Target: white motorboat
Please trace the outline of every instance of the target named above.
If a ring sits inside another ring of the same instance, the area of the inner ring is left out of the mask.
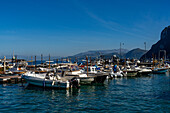
[[[106,74],[99,72],[96,71],[96,67],[94,66],[90,66],[88,67],[88,71],[87,73],[87,69],[85,66],[85,70],[81,70],[76,66],[71,66],[70,70],[66,72],[66,76],[75,76],[79,78],[80,80],[80,84],[86,84],[99,83],[103,83],[107,76]]]
[[[104,83],[104,82],[108,76],[110,74],[105,72],[99,71],[97,71],[96,66],[88,66],[88,70],[87,72],[87,67],[85,67],[85,69],[83,73],[89,74],[88,75],[88,77],[94,77],[94,79],[93,83]]]
[[[79,66],[72,66],[71,65],[70,70],[66,71],[65,77],[66,75],[66,77],[69,76],[74,76],[79,78],[80,80],[80,84],[90,84],[94,81],[94,77],[90,76],[86,76],[88,75],[86,73],[82,73],[84,72],[77,67]],[[63,73],[62,76],[64,75]]]
[[[63,77],[61,77],[58,75],[55,76],[55,75],[48,73],[40,73],[36,74],[35,72],[28,72],[24,74],[23,73],[22,77],[27,83],[33,85],[42,87],[46,88],[44,87],[55,88],[60,88],[67,89],[73,87],[78,87],[79,85],[79,80],[77,78],[73,78],[69,80]]]

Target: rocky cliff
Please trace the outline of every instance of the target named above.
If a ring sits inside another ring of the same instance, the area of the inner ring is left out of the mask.
[[[148,59],[152,58],[153,53],[155,57],[156,56],[157,59],[159,56],[159,51],[160,53],[160,54],[161,59],[164,55],[164,52],[160,52],[160,50],[165,50],[166,52],[166,57],[169,58],[170,58],[170,26],[169,26],[165,28],[164,29],[161,33],[161,35],[160,39],[156,44],[152,45],[151,49],[146,53],[146,58]],[[145,57],[145,56],[144,54],[141,58],[142,61]]]

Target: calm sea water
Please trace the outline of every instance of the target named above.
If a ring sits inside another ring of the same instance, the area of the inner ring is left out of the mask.
[[[69,91],[61,90],[53,90],[37,88],[30,88],[32,87],[26,88],[21,87],[21,84],[6,84],[0,85],[0,112],[121,112],[125,113],[130,112],[170,112],[170,78],[169,74],[165,75],[152,75],[149,77],[127,78],[111,79],[113,80],[106,81],[104,85],[92,86],[81,86],[81,88],[77,90],[67,90]]]

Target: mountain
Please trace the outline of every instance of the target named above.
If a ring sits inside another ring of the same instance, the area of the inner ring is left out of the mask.
[[[160,53],[160,57],[161,59],[164,55],[164,52],[163,51],[167,52],[166,53],[166,57],[170,58],[170,26],[169,26],[165,28],[164,28],[162,32],[161,33],[160,39],[156,44],[152,45],[151,49],[146,53],[146,57],[147,59],[151,59],[153,55],[157,58],[159,57],[159,51]],[[141,58],[142,61],[145,57],[145,56],[144,54]]]
[[[134,49],[125,54],[125,57],[128,58],[132,59],[133,58],[140,59],[140,57],[146,53],[146,51],[139,48],[135,48],[137,49]]]
[[[89,56],[93,58],[94,58],[98,57],[102,55],[106,56],[104,55],[111,56],[109,55],[113,56],[115,53],[116,55],[120,53],[120,49],[113,49],[111,50],[94,50],[80,53],[73,56],[68,56],[68,58],[70,58],[74,59],[76,57],[80,59],[83,59],[87,56]],[[121,53],[123,54],[128,52],[128,50],[126,49],[121,49]]]

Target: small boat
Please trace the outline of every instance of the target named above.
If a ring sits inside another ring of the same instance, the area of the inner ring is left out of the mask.
[[[133,77],[137,76],[138,71],[133,69],[131,70],[123,70],[123,73],[125,73],[127,77]]]
[[[64,76],[75,76],[79,78],[80,80],[80,84],[86,84],[99,83],[103,83],[106,78],[108,75],[105,73],[98,72],[97,73],[96,68],[97,67],[93,66],[88,67],[88,72],[87,74],[87,69],[85,66],[85,70],[81,70],[77,67],[79,66],[71,66],[70,70],[66,72],[66,75]],[[64,75],[63,73],[62,75]]]
[[[123,73],[125,73],[127,77],[133,77],[137,76],[138,70],[134,69],[133,69],[128,65],[125,69],[124,67]]]
[[[94,81],[91,83],[104,83],[104,82],[108,76],[110,74],[105,72],[99,71],[98,72],[96,66],[88,66],[88,77],[94,77]],[[83,73],[86,73],[87,75],[87,67],[85,67],[85,69]]]
[[[154,68],[152,72],[155,74],[164,74],[169,70],[166,68],[155,68],[155,70]]]
[[[46,88],[44,87],[51,88],[58,88],[67,89],[73,87],[77,87],[78,89],[79,85],[79,79],[75,78],[75,77],[70,79],[70,80],[63,77],[61,77],[58,75],[53,74],[49,73],[40,73],[36,74],[35,72],[28,72],[24,74],[23,73],[22,77],[27,83],[33,85],[42,87]]]

